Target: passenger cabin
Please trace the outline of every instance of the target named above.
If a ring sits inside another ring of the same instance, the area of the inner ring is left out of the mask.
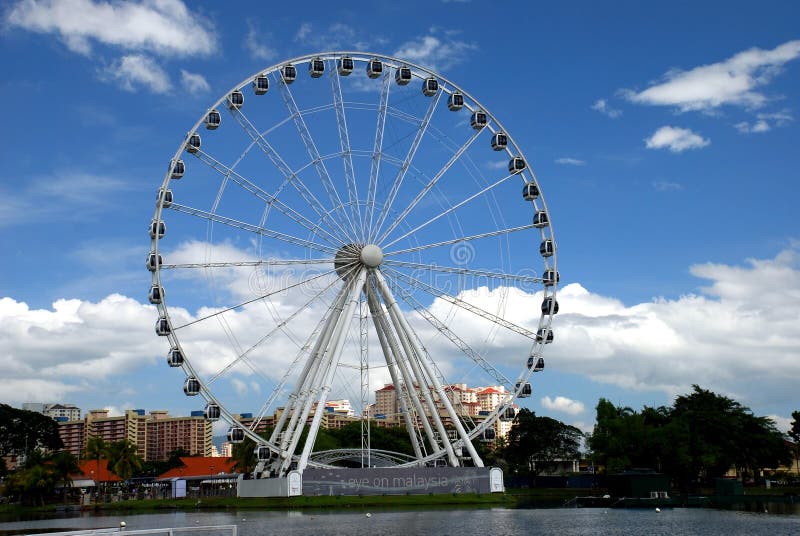
[[[551,257],[554,253],[554,242],[550,239],[544,239],[540,244],[539,250],[542,257]]]
[[[320,78],[324,73],[325,69],[325,65],[324,61],[320,58],[313,58],[309,63],[309,73],[312,78]]]
[[[354,61],[350,56],[346,56],[339,59],[338,64],[338,71],[339,75],[344,76],[348,76],[353,72],[354,68]]]
[[[221,415],[221,410],[218,404],[210,403],[206,405],[204,411],[204,415],[205,419],[211,421],[215,421],[219,419]]]
[[[149,232],[151,239],[155,239],[156,238],[161,239],[165,234],[165,224],[163,221],[159,221],[153,220],[150,225]]]
[[[265,73],[257,76],[253,79],[252,85],[255,95],[263,95],[267,93],[269,88],[269,79]]]
[[[243,429],[238,426],[234,426],[229,428],[227,435],[228,441],[232,443],[240,443],[244,441],[245,434]]]
[[[496,433],[494,429],[495,428],[488,427],[490,428],[485,429],[482,434],[482,441],[489,442],[494,441],[496,437]]]
[[[406,66],[401,66],[396,70],[395,75],[395,80],[398,85],[403,86],[407,85],[411,81],[412,77],[412,72],[410,68]]]
[[[281,69],[281,75],[283,80],[286,84],[290,84],[295,81],[297,75],[297,71],[295,66],[292,63],[284,65]]]
[[[461,109],[464,105],[464,98],[462,94],[458,92],[454,92],[448,96],[448,107],[450,111],[457,111]]]
[[[170,367],[178,367],[182,366],[184,362],[184,358],[180,349],[175,347],[169,351],[167,358],[167,362]]]
[[[534,216],[532,223],[535,228],[543,228],[547,226],[549,222],[547,212],[543,210],[537,210]]]
[[[517,174],[523,171],[526,167],[525,161],[522,157],[516,156],[511,158],[508,165],[508,169],[509,173],[513,174]]]
[[[484,128],[487,124],[488,120],[487,115],[485,112],[478,110],[473,113],[471,117],[470,123],[473,129],[478,130]]]
[[[543,370],[545,366],[545,362],[543,357],[539,357],[537,358],[532,356],[528,358],[527,365],[529,369],[533,367],[533,372],[539,372]]]
[[[164,294],[163,288],[157,285],[153,285],[150,290],[148,296],[149,302],[152,304],[161,304],[163,300]]]
[[[554,338],[553,330],[549,328],[541,328],[537,330],[536,339],[537,342],[542,342],[545,344],[549,344],[553,342]]]
[[[201,137],[196,133],[192,133],[189,137],[186,144],[186,150],[190,153],[194,154],[197,153],[201,146]]]
[[[185,380],[183,388],[184,392],[187,396],[195,396],[199,394],[200,390],[200,384],[199,380],[195,377],[189,377]]]
[[[430,97],[436,94],[439,89],[439,85],[438,80],[432,77],[430,77],[423,80],[422,89],[423,94]]]
[[[176,180],[181,178],[185,172],[185,165],[183,161],[179,159],[170,162],[171,178]]]
[[[149,271],[153,272],[159,267],[163,264],[163,259],[160,254],[150,253],[147,258],[146,262],[146,266]]]
[[[543,274],[542,278],[545,286],[552,286],[560,281],[560,277],[558,272],[552,269],[547,269]]]
[[[155,327],[156,334],[160,336],[165,336],[169,335],[171,331],[170,326],[168,320],[164,317],[160,317],[157,321]]]
[[[496,151],[500,151],[506,149],[508,144],[508,138],[506,134],[502,132],[496,132],[492,137],[491,141],[491,145],[492,149]]]
[[[518,391],[519,393],[517,396],[520,398],[526,398],[532,396],[532,388],[530,383],[526,382],[525,384],[517,383],[515,386],[515,391]]]
[[[532,182],[524,183],[522,194],[524,200],[529,201],[533,201],[537,199],[539,195],[539,190],[536,184]]]
[[[256,457],[260,461],[266,461],[270,459],[271,455],[271,450],[267,446],[261,445],[256,447],[255,451]]]
[[[170,207],[173,201],[173,194],[172,190],[168,189],[160,188],[157,197],[157,201],[160,202],[163,208],[167,208]]]
[[[228,99],[228,107],[231,109],[240,109],[243,105],[244,99],[243,94],[240,90],[235,90],[229,94]]]
[[[206,129],[210,130],[214,130],[218,128],[221,122],[221,114],[215,109],[210,110],[205,119],[205,125]]]
[[[512,406],[508,406],[503,412],[500,416],[501,421],[509,422],[514,420],[517,414],[517,409]]]
[[[380,77],[383,73],[383,65],[382,61],[377,58],[373,58],[367,62],[366,70],[368,77],[373,79]]]
[[[543,301],[541,305],[541,310],[543,314],[557,314],[559,309],[558,302],[551,296],[547,296]]]

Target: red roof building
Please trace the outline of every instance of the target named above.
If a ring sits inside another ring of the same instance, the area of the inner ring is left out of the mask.
[[[219,457],[181,457],[182,466],[170,470],[158,476],[156,480],[165,480],[175,478],[186,478],[209,477],[220,474],[228,474],[233,473],[234,462],[231,458]]]
[[[86,482],[83,486],[92,486],[97,483],[106,482],[119,482],[123,479],[107,468],[108,459],[100,459],[84,460],[79,465],[81,473],[70,475],[74,483],[75,487],[84,487],[77,484],[79,482]],[[88,481],[93,481],[93,483],[88,483]]]

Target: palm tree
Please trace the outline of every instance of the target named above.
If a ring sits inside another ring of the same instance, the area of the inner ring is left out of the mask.
[[[84,459],[94,459],[99,467],[99,460],[108,456],[109,445],[99,436],[92,436],[88,438],[83,454]]]
[[[109,468],[124,480],[128,480],[136,474],[142,469],[143,461],[139,455],[138,450],[136,445],[126,440],[122,440],[111,445],[109,449],[110,453],[109,460]]]
[[[56,479],[57,483],[62,484],[64,489],[64,500],[66,503],[67,497],[67,488],[71,488],[73,484],[71,475],[82,473],[76,457],[67,451],[60,451],[50,457],[50,466]]]

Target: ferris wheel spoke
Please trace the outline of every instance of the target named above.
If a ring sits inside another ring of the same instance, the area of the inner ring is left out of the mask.
[[[190,326],[221,315],[227,312],[238,309],[244,306],[286,291],[306,284],[326,276],[332,275],[335,271],[332,270],[323,272],[293,284],[285,286],[270,292],[259,295],[255,297],[232,306],[228,307],[173,328],[174,332]]]
[[[314,194],[305,184],[296,173],[294,173],[285,161],[260,132],[240,109],[231,111],[231,113],[241,127],[284,177],[284,181],[277,191],[281,191],[287,183],[292,186],[315,213],[333,229],[335,228],[345,236],[347,236],[347,232],[335,218],[331,217],[328,211]]]
[[[511,174],[485,187],[478,192],[470,196],[423,223],[383,246],[385,250],[401,240],[411,235],[424,228],[448,214],[454,211],[473,200],[481,196],[513,177],[515,176]]]
[[[418,251],[449,245],[498,236],[503,235],[507,235],[512,233],[534,228],[533,224],[526,225],[502,229],[474,235],[459,237],[444,241],[417,246],[400,250],[391,251],[384,254],[386,257]]]
[[[325,293],[331,289],[339,281],[335,280],[328,285],[316,294],[303,305],[297,308],[297,310],[275,326],[246,350],[240,354],[207,381],[207,385],[211,384],[218,378],[233,367],[242,360],[249,359],[248,357],[251,353],[262,345],[274,335],[284,329],[292,320],[296,318],[316,301]]]
[[[365,216],[367,211],[369,212],[369,221],[366,228],[371,232],[374,218],[374,213],[377,191],[377,184],[379,175],[381,160],[383,156],[383,140],[387,115],[389,94],[391,85],[391,79],[390,72],[387,70],[383,77],[377,112],[377,118],[371,158],[371,162]]]
[[[331,90],[333,97],[340,143],[342,154],[345,177],[345,181],[348,187],[347,189],[350,212],[358,227],[358,231],[363,238],[364,233],[364,229],[360,206],[356,179],[353,165],[351,148],[342,93],[340,77],[334,61],[332,59],[330,67]]]
[[[536,283],[540,284],[544,282],[543,278],[537,277],[483,270],[445,266],[433,264],[426,264],[386,259],[382,263],[389,266],[401,268],[408,268],[425,272],[429,271],[471,276],[479,279],[484,278],[518,282],[519,283]]]
[[[409,291],[393,281],[389,281],[389,285],[405,303],[411,307],[443,335],[447,338],[462,352],[485,371],[499,384],[508,387],[512,386],[511,381],[501,372],[494,367],[478,352],[473,349],[462,339],[418,301]]]
[[[441,96],[445,92],[441,89],[431,100],[425,115],[420,122],[415,136],[409,148],[403,163],[398,171],[387,198],[387,200],[382,209],[377,222],[374,226],[373,233],[370,237],[370,242],[380,235],[380,231],[391,209],[402,184],[407,171],[419,147],[431,121],[433,115]]]
[[[268,193],[253,182],[217,160],[207,153],[199,149],[194,153],[198,159],[220,174],[228,180],[232,181],[246,191],[263,201],[269,206],[273,206],[280,212],[288,217],[314,234],[322,233],[319,236],[332,244],[338,244],[340,241],[319,223],[315,223],[310,220],[278,199],[278,197]]]
[[[439,399],[450,419],[463,445],[469,453],[475,466],[482,467],[483,462],[471,442],[469,437],[444,390],[443,386],[438,377],[434,374],[429,365],[430,357],[419,341],[418,336],[402,313],[385,279],[380,271],[375,271],[375,280],[386,304],[390,317],[394,320],[396,328],[403,333],[400,338],[408,344],[407,352],[410,358],[415,354],[418,360],[410,359],[412,366],[421,366],[420,376],[424,375],[430,380]],[[452,446],[442,426],[439,432],[442,436],[445,447],[450,455],[453,451]],[[440,422],[437,407],[434,403],[428,402],[436,422]],[[455,466],[459,465],[458,459],[452,459],[451,463]]]
[[[334,258],[326,258],[324,259],[269,259],[258,261],[241,261],[219,262],[189,263],[165,264],[161,265],[161,269],[180,269],[213,268],[244,267],[271,266],[300,265],[327,264],[334,264]]]
[[[348,236],[351,241],[356,242],[357,231],[347,212],[343,207],[343,203],[332,179],[321,157],[311,134],[288,86],[283,80],[278,80],[278,85],[284,104],[292,117],[300,138],[312,162],[330,201],[332,210],[339,218],[339,223],[349,228]]]
[[[396,279],[436,297],[440,298],[461,308],[496,324],[506,328],[527,338],[534,340],[536,339],[535,333],[527,329],[465,301],[453,296],[439,288],[423,282],[416,278],[387,267],[386,269],[390,276]]]
[[[404,221],[404,220],[414,208],[438,182],[441,178],[463,154],[479,136],[481,132],[480,130],[475,130],[474,134],[456,151],[448,161],[431,179],[404,210],[395,218],[390,226],[385,230],[377,241],[379,243],[386,239],[395,228]]]
[[[337,249],[264,227],[243,222],[230,218],[184,205],[173,203],[169,208],[173,210],[232,227],[237,228],[260,235],[296,245],[327,253],[335,254]]]

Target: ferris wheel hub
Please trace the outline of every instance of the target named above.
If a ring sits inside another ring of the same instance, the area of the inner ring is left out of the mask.
[[[368,244],[363,247],[360,254],[360,259],[363,264],[371,268],[375,268],[382,263],[384,256],[382,249],[378,246],[374,244]]]

